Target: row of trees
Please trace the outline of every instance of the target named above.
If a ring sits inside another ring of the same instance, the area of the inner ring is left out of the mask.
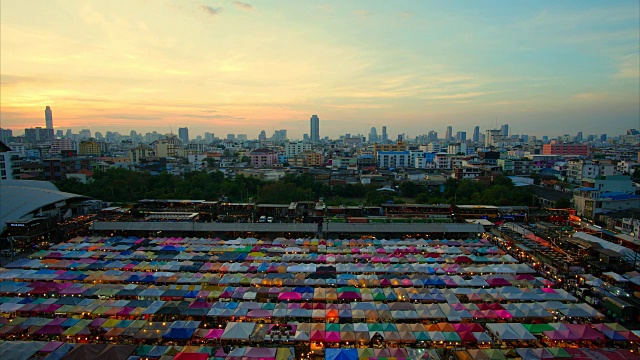
[[[260,203],[286,204],[295,201],[313,201],[323,197],[328,205],[377,205],[391,201],[397,202],[473,204],[496,205],[532,205],[533,195],[530,191],[513,185],[509,178],[501,177],[497,179],[490,185],[474,181],[449,179],[444,185],[443,189],[425,187],[420,184],[408,181],[397,183],[387,190],[380,190],[378,185],[348,184],[330,185],[326,182],[316,180],[312,174],[288,174],[276,182],[266,182],[255,178],[238,175],[233,179],[225,178],[221,172],[193,172],[180,176],[163,173],[155,176],[145,172],[136,172],[123,169],[110,169],[103,172],[98,171],[94,174],[92,183],[83,184],[73,178],[62,180],[56,184],[60,190],[83,195],[110,202],[131,202],[146,198],[159,199],[199,199],[214,200],[227,197],[230,201],[256,201]]]

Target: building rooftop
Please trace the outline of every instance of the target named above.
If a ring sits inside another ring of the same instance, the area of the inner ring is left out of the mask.
[[[620,192],[604,192],[600,194],[600,198],[607,198],[615,201],[630,200],[640,199],[640,196],[633,194],[626,193]]]

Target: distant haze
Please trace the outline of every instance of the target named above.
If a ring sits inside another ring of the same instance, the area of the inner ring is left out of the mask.
[[[192,138],[207,131],[223,137],[228,133],[244,133],[255,139],[263,128],[269,136],[277,129],[287,129],[289,138],[300,138],[309,131],[309,118],[313,114],[320,116],[320,136],[336,137],[345,133],[367,134],[371,126],[387,126],[390,139],[400,132],[413,136],[435,130],[443,134],[447,125],[470,135],[475,125],[485,129],[508,122],[512,132],[536,135],[622,133],[628,128],[640,128],[640,2],[632,1],[218,1],[117,1],[42,0],[42,1],[0,1],[0,126],[19,132],[28,127],[45,126],[44,108],[51,105],[55,128],[100,131],[156,131],[165,133],[186,125]]]

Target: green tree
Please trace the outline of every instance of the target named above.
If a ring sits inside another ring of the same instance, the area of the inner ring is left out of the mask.
[[[373,190],[366,193],[365,198],[365,205],[378,206],[389,201],[394,201],[394,193],[390,191],[383,191]]]
[[[570,199],[566,198],[562,198],[557,201],[556,200],[555,207],[558,208],[563,208],[563,209],[567,208],[571,208],[571,203]]]
[[[420,186],[414,182],[412,181],[404,181],[399,184],[400,191],[401,191],[403,196],[413,198],[417,196],[420,191]]]

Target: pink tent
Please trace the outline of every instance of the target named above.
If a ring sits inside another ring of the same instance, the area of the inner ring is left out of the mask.
[[[278,294],[278,300],[282,300],[289,301],[293,300],[294,301],[300,301],[302,298],[301,293],[295,292],[283,292]]]
[[[209,355],[210,354],[204,353],[188,353],[182,352],[175,355],[174,360],[207,360]]]
[[[315,331],[311,331],[310,338],[311,341],[325,341],[325,331],[323,330],[313,330]]]
[[[552,331],[545,331],[542,333],[550,339],[550,340],[557,341],[563,341],[567,340],[571,341],[580,340],[579,336],[575,334],[568,330],[554,330]]]
[[[220,338],[224,331],[224,329],[212,329],[207,332],[207,333],[204,337],[204,338],[209,339],[220,339]]]
[[[43,326],[34,332],[35,335],[58,335],[63,333],[64,331],[65,330],[61,327],[57,325],[47,325]]]
[[[195,309],[200,308],[210,308],[214,305],[211,303],[209,303],[205,301],[195,301],[189,305],[189,308]]]
[[[495,312],[498,316],[499,318],[508,319],[513,318],[513,316],[506,310],[496,310]]]
[[[277,350],[276,348],[268,348],[252,347],[248,347],[244,353],[243,358],[254,359],[259,359],[264,360],[275,359],[276,354]]]
[[[406,349],[400,348],[389,348],[388,350],[390,354],[390,357],[403,358],[409,357]]]
[[[452,324],[452,325],[456,332],[460,333],[461,332],[471,331],[470,330],[466,323],[454,323],[456,324]]]
[[[336,331],[329,331],[325,333],[325,341],[330,342],[340,342],[340,332]]]
[[[49,353],[52,352],[57,349],[64,344],[64,342],[56,341],[52,341],[48,343],[41,349],[40,348],[40,352],[45,352]]]
[[[62,318],[58,317],[52,320],[47,324],[45,325],[60,325],[69,319],[65,318]]]
[[[463,332],[457,331],[458,335],[463,342],[476,342],[477,340],[476,338],[471,332],[467,331],[461,331]]]
[[[568,330],[575,334],[582,340],[586,340],[591,341],[604,339],[603,334],[595,330],[590,326],[586,324],[565,324]]]
[[[484,332],[484,330],[481,325],[480,325],[477,323],[470,323],[466,325],[469,327],[469,331],[474,332]]]
[[[252,310],[247,313],[247,317],[252,318],[267,318],[272,316],[273,314],[271,310],[265,310],[255,309],[257,310]]]

